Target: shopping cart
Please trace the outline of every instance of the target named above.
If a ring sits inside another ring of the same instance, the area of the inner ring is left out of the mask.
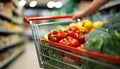
[[[25,22],[30,24],[32,31],[33,36],[37,54],[39,62],[41,68],[48,69],[120,69],[120,58],[104,54],[98,52],[94,52],[88,51],[84,49],[81,47],[78,49],[68,46],[59,44],[60,43],[56,43],[48,40],[43,39],[42,36],[49,32],[57,26],[59,25],[66,26],[73,22],[71,21],[56,22],[44,23],[34,23],[34,21],[44,20],[57,19],[61,19],[72,18],[73,15],[67,15],[63,16],[58,16],[42,17],[26,17],[24,18]]]

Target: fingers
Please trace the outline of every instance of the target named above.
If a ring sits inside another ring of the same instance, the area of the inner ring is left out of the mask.
[[[75,12],[72,18],[74,20],[76,20],[78,18],[78,14],[76,13]]]
[[[73,20],[82,19],[83,18],[83,14],[81,12],[78,12],[74,13],[74,14],[72,18]]]
[[[74,20],[78,19],[77,18],[75,14],[72,18]]]
[[[72,17],[73,21],[77,22],[81,22],[82,18],[77,16],[74,16]]]

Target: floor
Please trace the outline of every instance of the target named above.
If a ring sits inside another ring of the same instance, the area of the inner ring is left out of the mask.
[[[6,69],[41,69],[39,66],[39,65],[36,52],[34,43],[32,42],[28,42],[26,45],[26,49],[24,53],[18,57],[15,61],[10,64]]]

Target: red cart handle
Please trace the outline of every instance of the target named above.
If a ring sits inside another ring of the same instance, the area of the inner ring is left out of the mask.
[[[57,16],[53,16],[41,17],[24,17],[24,22],[29,23],[31,22],[29,21],[40,20],[44,20],[57,19],[68,18],[72,18],[73,16],[73,14],[68,14],[70,15]]]

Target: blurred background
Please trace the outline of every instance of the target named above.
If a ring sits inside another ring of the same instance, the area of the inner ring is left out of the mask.
[[[40,17],[47,16],[61,15],[65,15],[73,13],[77,11],[81,11],[85,9],[93,0],[0,0],[0,69],[40,69],[36,53],[35,46],[33,40],[31,29],[28,23],[27,25],[23,20],[24,17],[29,17],[36,16]],[[100,21],[106,22],[112,17],[116,15],[120,15],[120,0],[112,0],[91,15],[88,16],[84,19],[90,19],[93,21],[102,20]],[[55,22],[60,20],[44,20],[46,21],[41,21],[38,23],[46,22],[46,23],[51,21]],[[64,18],[63,22],[65,20]]]

